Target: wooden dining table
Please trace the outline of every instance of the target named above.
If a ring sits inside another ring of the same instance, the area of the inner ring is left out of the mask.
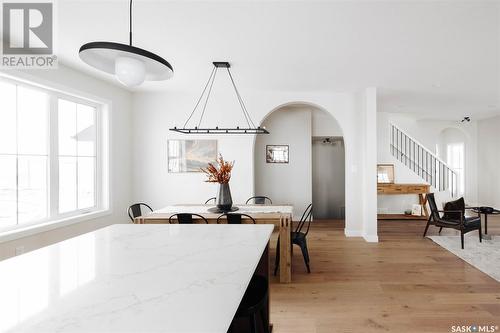
[[[247,214],[254,218],[257,224],[273,224],[280,237],[279,279],[280,283],[291,283],[291,277],[292,248],[291,239],[291,234],[293,210],[293,205],[252,205],[236,205],[239,209],[233,213]],[[133,223],[140,224],[154,224],[169,223],[169,219],[173,214],[184,213],[198,214],[204,217],[210,224],[217,224],[217,218],[222,214],[210,212],[209,209],[215,207],[212,205],[186,204],[180,205],[172,205],[156,210],[151,213],[135,218]],[[202,219],[193,216],[194,223],[202,223]],[[171,223],[177,223],[177,219],[173,219]]]

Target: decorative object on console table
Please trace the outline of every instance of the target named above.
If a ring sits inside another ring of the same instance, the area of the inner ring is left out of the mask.
[[[394,174],[394,165],[392,164],[378,164],[377,167],[377,181],[378,183],[382,183],[393,184],[395,179]]]
[[[266,163],[289,163],[289,146],[287,145],[266,145]]]
[[[207,165],[207,163],[215,162],[217,159],[217,140],[168,140],[167,154],[168,158],[168,172],[171,173],[197,172],[201,172],[201,168]]]
[[[215,183],[219,183],[219,190],[216,199],[216,206],[220,212],[225,212],[234,211],[232,204],[232,199],[230,190],[229,183],[231,176],[231,172],[234,165],[234,161],[232,162],[225,161],[220,154],[217,160],[217,167],[212,163],[208,163],[208,166],[205,168],[201,168],[201,171],[205,173],[208,178],[205,182]]]
[[[400,184],[378,183],[377,187],[377,191],[379,195],[409,195],[411,194],[418,195],[419,199],[419,203],[422,207],[423,215],[421,216],[417,216],[401,214],[379,214],[378,219],[386,220],[401,219],[418,219],[427,220],[428,216],[429,216],[426,205],[427,201],[426,196],[430,191],[430,184]]]
[[[418,217],[422,216],[422,206],[419,204],[413,204],[411,214],[412,216],[416,216]]]

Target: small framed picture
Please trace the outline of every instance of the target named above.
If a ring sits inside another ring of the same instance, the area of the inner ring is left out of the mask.
[[[394,183],[394,165],[392,164],[378,164],[377,167],[377,182],[379,183],[386,184],[390,184]]]
[[[410,215],[417,216],[422,216],[422,206],[419,204],[413,204],[412,209],[412,214]]]
[[[266,162],[269,163],[289,163],[289,146],[287,145],[266,145]]]

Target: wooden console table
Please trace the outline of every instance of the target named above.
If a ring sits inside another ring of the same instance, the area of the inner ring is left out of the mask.
[[[378,194],[383,195],[400,195],[417,194],[419,197],[419,204],[422,205],[423,216],[416,216],[401,214],[378,214],[378,219],[421,219],[427,219],[429,215],[426,205],[427,201],[426,194],[430,193],[430,185],[426,184],[413,184],[377,183],[377,190]]]

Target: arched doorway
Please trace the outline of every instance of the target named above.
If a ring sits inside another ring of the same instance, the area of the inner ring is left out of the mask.
[[[329,112],[315,105],[300,102],[287,104],[279,107],[270,112],[264,119],[260,125],[267,128],[271,134],[257,137],[254,144],[254,190],[256,195],[266,195],[272,198],[274,202],[294,204],[295,209],[295,218],[299,218],[306,206],[312,202],[315,206],[314,211],[315,219],[321,218],[328,219],[344,219],[345,213],[345,152],[343,132],[338,122]]]

